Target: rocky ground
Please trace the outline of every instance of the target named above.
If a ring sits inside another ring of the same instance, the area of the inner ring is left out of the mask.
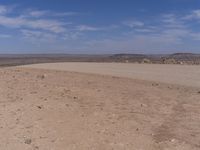
[[[0,70],[0,147],[4,150],[101,150],[200,150],[200,89],[198,88],[138,80],[111,76],[77,73],[61,71],[39,69],[17,68],[5,68]]]

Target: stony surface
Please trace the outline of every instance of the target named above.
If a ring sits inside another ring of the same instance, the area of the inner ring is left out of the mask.
[[[37,149],[46,150],[200,150],[200,99],[199,88],[182,86],[155,82],[116,77],[112,76],[85,74],[60,71],[22,68],[5,68],[0,70],[0,147],[4,150],[33,150]]]

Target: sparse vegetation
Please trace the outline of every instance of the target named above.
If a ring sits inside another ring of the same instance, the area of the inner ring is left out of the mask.
[[[142,63],[149,64],[151,64],[151,60],[150,60],[146,58],[145,57],[142,61]]]

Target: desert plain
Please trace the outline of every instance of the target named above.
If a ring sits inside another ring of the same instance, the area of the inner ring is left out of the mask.
[[[0,70],[0,149],[5,150],[106,150],[200,150],[200,66],[178,65],[169,65],[106,63],[50,63],[48,64],[41,64],[2,68]]]

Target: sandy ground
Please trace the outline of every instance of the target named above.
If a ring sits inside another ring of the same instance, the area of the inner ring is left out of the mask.
[[[178,84],[182,85],[200,87],[200,66],[178,65],[171,65],[149,64],[145,64],[113,63],[51,63],[47,64],[40,64],[28,65],[24,67],[39,68],[45,69],[60,70],[73,71],[77,72],[90,73],[111,75],[116,76],[123,77],[127,77],[131,78],[138,79],[163,82],[173,84]]]
[[[8,68],[0,69],[0,148],[4,150],[101,150],[200,150],[200,89],[197,87],[191,87],[168,84],[158,82],[118,77],[102,75],[87,74],[62,71],[26,68]]]

